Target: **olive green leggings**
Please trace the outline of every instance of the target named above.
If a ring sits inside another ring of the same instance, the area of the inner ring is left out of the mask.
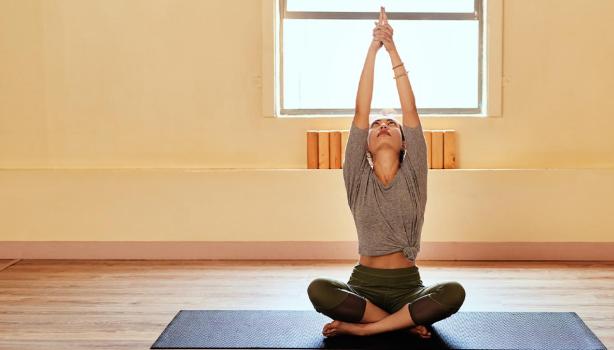
[[[444,282],[425,287],[422,282],[419,271],[418,266],[390,269],[382,269],[369,267],[358,264],[353,269],[352,273],[347,283],[328,278],[316,278],[309,285],[307,290],[309,298],[317,312],[324,314],[336,320],[357,323],[362,320],[366,306],[366,299],[389,313],[394,313],[406,305],[415,324],[420,325],[429,325],[450,316],[459,310],[465,299],[465,291],[462,285],[455,281]]]

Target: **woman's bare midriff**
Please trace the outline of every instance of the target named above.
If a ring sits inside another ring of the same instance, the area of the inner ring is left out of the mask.
[[[359,263],[364,266],[375,268],[386,269],[390,269],[407,267],[411,267],[415,265],[414,261],[408,259],[404,256],[402,251],[380,256],[368,256],[360,255]]]

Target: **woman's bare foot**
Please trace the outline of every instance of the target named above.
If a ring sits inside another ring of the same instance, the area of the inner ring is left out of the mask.
[[[427,339],[431,337],[431,333],[425,326],[421,325],[418,325],[411,327],[407,330],[410,332],[418,335],[422,338],[423,338]]]
[[[331,322],[324,325],[322,333],[325,337],[334,336],[340,334],[347,334],[356,335],[360,336],[365,335],[364,328],[364,324],[356,323],[343,322],[338,320],[335,320]]]
[[[334,336],[340,334],[347,334],[361,336],[368,335],[365,329],[365,324],[344,322],[337,320],[331,322],[324,325],[322,333],[325,337]],[[429,339],[432,335],[430,331],[423,325],[417,325],[405,329],[409,332],[417,335],[424,339]]]

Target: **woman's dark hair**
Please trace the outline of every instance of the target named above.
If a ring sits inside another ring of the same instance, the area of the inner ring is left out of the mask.
[[[407,150],[406,149],[402,149],[399,156],[400,156],[399,162],[402,163],[406,154]],[[405,137],[402,125],[399,125],[402,137],[402,143],[405,144]]]

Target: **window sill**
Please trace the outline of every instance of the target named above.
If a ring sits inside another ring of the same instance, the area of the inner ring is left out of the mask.
[[[338,114],[334,115],[322,114],[308,114],[304,115],[288,115],[268,116],[273,118],[294,120],[297,119],[320,119],[343,118],[352,118],[355,116],[352,114]],[[436,118],[452,118],[456,119],[465,118],[501,118],[501,115],[471,114],[428,114],[422,115],[418,114],[421,119]]]

